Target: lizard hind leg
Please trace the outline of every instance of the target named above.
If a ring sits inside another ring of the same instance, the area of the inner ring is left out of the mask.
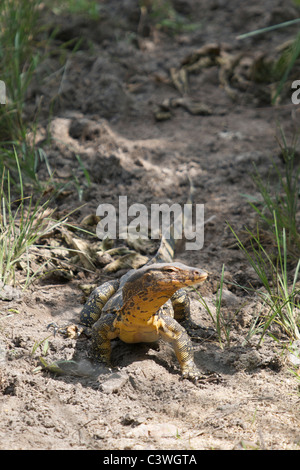
[[[114,322],[117,317],[113,314],[107,314],[99,319],[94,325],[92,329],[91,355],[96,361],[105,363],[106,365],[111,366],[111,340],[118,336],[118,330],[114,326]]]
[[[80,324],[87,327],[91,327],[101,316],[102,310],[106,303],[112,296],[116,291],[119,285],[119,281],[107,281],[107,282],[93,290],[83,308],[80,314]]]

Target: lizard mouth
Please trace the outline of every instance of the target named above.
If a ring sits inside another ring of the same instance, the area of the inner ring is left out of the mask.
[[[182,276],[182,272],[178,277],[173,280],[174,284],[178,284],[178,287],[182,287],[186,286],[202,284],[206,279],[208,275],[206,272],[196,268],[192,269],[188,269],[190,270],[186,271],[184,276]]]
[[[191,284],[198,284],[202,283],[206,280],[208,275],[206,272],[196,269],[192,272],[191,280]]]

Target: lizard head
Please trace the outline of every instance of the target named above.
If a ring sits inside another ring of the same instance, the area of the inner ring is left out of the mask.
[[[137,296],[141,299],[148,299],[148,302],[153,302],[158,303],[161,305],[177,291],[178,289],[192,285],[204,282],[207,277],[207,273],[197,268],[187,266],[181,263],[156,263],[158,264],[147,265],[135,271],[128,279],[123,288],[123,297],[124,301],[128,300],[134,296]]]
[[[151,282],[159,288],[166,291],[169,289],[173,291],[183,287],[204,282],[207,277],[207,273],[198,268],[187,266],[181,263],[162,263],[150,265],[145,271],[144,276],[144,282]]]

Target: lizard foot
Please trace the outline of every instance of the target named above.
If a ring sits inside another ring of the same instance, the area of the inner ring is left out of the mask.
[[[202,374],[196,366],[197,365],[194,365],[182,371],[182,379],[187,379],[191,381],[196,384],[201,384],[214,383],[219,384],[222,380],[221,376],[215,372],[203,373]]]
[[[197,367],[194,362],[190,361],[190,363],[188,363],[182,366],[182,379],[186,379],[190,380],[195,383],[196,382],[201,379],[202,375],[200,371]]]
[[[53,328],[53,336],[56,336],[57,333],[59,333],[70,338],[77,338],[85,331],[84,327],[79,326],[75,324],[71,324],[64,327],[59,326],[54,322],[52,322],[47,325],[47,329]]]
[[[202,374],[200,378],[200,379],[197,380],[197,384],[203,384],[212,383],[219,384],[224,381],[220,374],[213,372],[207,372],[209,373]]]

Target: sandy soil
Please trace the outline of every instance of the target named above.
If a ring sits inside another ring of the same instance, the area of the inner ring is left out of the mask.
[[[282,334],[278,343],[269,337],[257,348],[257,337],[245,342],[252,320],[262,307],[258,295],[235,287],[232,283],[260,285],[234,241],[226,221],[238,232],[245,226],[254,227],[255,216],[242,194],[257,195],[251,176],[254,162],[262,175],[268,175],[273,157],[281,165],[276,137],[278,121],[291,136],[298,122],[289,87],[277,107],[269,105],[273,84],[253,82],[246,74],[262,52],[273,58],[278,46],[294,36],[295,27],[238,41],[238,34],[298,17],[299,13],[291,1],[241,2],[216,0],[212,2],[184,0],[173,2],[179,13],[191,16],[202,25],[194,32],[182,32],[173,37],[154,29],[149,21],[141,22],[137,0],[123,1],[102,1],[103,17],[98,21],[47,12],[41,12],[41,21],[61,26],[55,44],[83,36],[78,52],[66,51],[65,68],[61,64],[59,54],[52,53],[39,68],[37,76],[29,91],[26,111],[28,118],[33,116],[42,96],[38,145],[43,145],[58,183],[66,184],[56,201],[59,216],[79,207],[69,220],[78,225],[104,201],[117,205],[119,195],[128,196],[128,203],[184,203],[188,193],[187,172],[195,183],[195,203],[205,204],[205,220],[212,218],[205,228],[205,240],[203,250],[178,252],[175,258],[187,264],[204,268],[211,274],[200,292],[212,307],[223,262],[225,266],[226,288],[223,301],[224,314],[231,318],[230,343],[221,348],[218,341],[194,342],[196,363],[204,373],[219,373],[220,381],[195,384],[180,378],[179,368],[172,350],[163,343],[156,348],[142,344],[131,345],[115,342],[113,352],[114,372],[104,368],[93,374],[88,361],[88,338],[74,339],[52,334],[46,327],[52,320],[62,325],[77,321],[83,300],[82,284],[98,284],[121,274],[107,272],[100,263],[94,272],[79,260],[71,260],[67,250],[52,252],[57,267],[66,262],[68,276],[57,273],[39,278],[26,291],[0,302],[0,449],[97,449],[146,450],[261,449],[300,449],[299,382],[291,372],[287,354],[288,339]],[[178,70],[192,53],[211,43],[218,43],[224,62],[240,53],[245,60],[227,67],[216,62],[188,73],[188,91],[183,96],[170,78],[170,68]],[[47,337],[48,347],[44,359],[48,361],[75,359],[80,365],[80,373],[57,375],[39,368]],[[193,319],[203,325],[213,327],[211,319],[192,290],[191,295]],[[45,254],[41,248],[32,269],[37,269],[43,262]],[[63,244],[61,232],[44,242]],[[186,102],[203,106],[194,114],[187,109]],[[91,179],[90,185],[75,156],[79,156]],[[41,164],[39,177],[47,180],[46,168]],[[92,244],[101,244],[97,237],[84,237]],[[81,201],[74,174],[83,189]],[[47,128],[51,133],[51,141],[45,141]],[[52,102],[52,113],[49,123],[49,107]]]

